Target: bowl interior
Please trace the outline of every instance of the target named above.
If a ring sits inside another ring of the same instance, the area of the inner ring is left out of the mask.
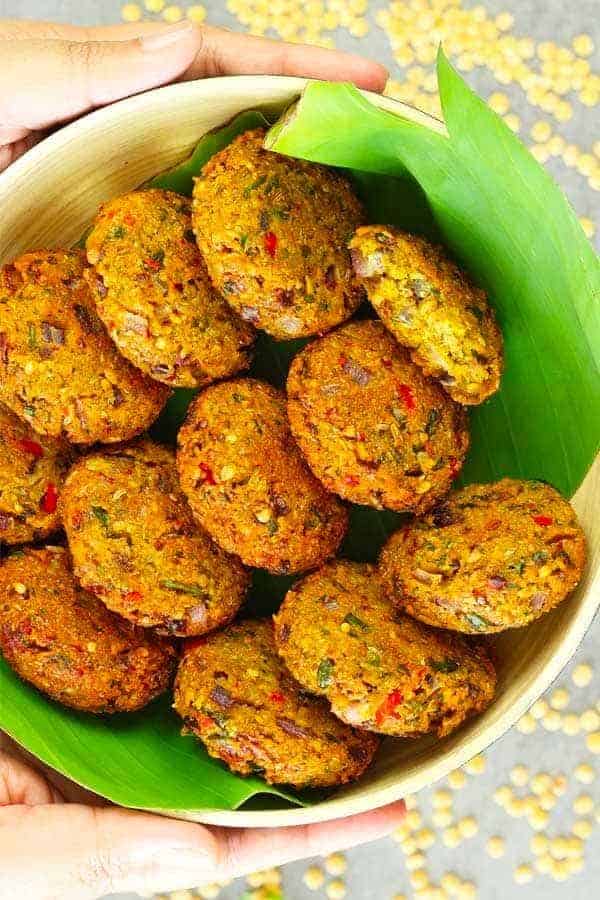
[[[305,82],[301,79],[263,76],[248,76],[182,84],[144,94],[88,116],[50,137],[0,176],[0,265],[30,248],[69,246],[79,239],[101,202],[135,187],[186,157],[202,135],[247,108],[281,109],[297,97]],[[437,780],[500,737],[548,687],[576,649],[600,602],[600,527],[597,514],[600,497],[600,467],[597,461],[573,501],[588,537],[590,551],[586,574],[576,593],[558,609],[529,628],[507,632],[497,639],[499,666],[498,695],[492,707],[445,740],[386,741],[374,767],[364,779],[317,806],[301,809],[218,812],[200,809],[188,818],[225,825],[275,826],[330,819],[383,805]],[[438,130],[440,124],[421,113],[391,100],[370,95],[372,102]]]

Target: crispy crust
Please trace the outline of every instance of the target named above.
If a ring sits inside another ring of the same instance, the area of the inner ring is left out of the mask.
[[[413,360],[428,375],[439,379],[454,400],[467,405],[479,404],[498,390],[502,368],[502,336],[484,292],[473,285],[467,275],[447,257],[445,250],[421,238],[390,227],[375,225],[359,228],[350,243],[354,268],[379,316],[398,342],[409,349]]]
[[[364,213],[346,178],[330,168],[263,150],[264,128],[244,133],[209,160],[195,184],[193,206],[194,230],[213,282],[234,309],[248,322],[283,340],[324,332],[350,317],[364,298],[364,291],[353,274],[347,243],[354,229],[364,221]]]
[[[118,348],[133,364],[153,378],[174,387],[196,388],[246,369],[250,362],[250,349],[255,335],[254,329],[240,319],[212,287],[192,230],[190,200],[172,192],[153,189],[130,193],[109,201],[100,210],[86,244],[88,260],[97,272],[87,271],[99,314]]]
[[[65,706],[93,713],[109,713],[139,710],[167,689],[175,662],[174,650],[169,643],[132,626],[109,611],[94,597],[77,587],[72,574],[67,551],[58,547],[47,547],[40,550],[25,549],[7,558],[0,567],[0,648],[5,659],[20,677]]]
[[[138,625],[183,637],[203,634],[231,622],[239,609],[249,584],[249,575],[236,558],[222,551],[196,523],[178,484],[173,452],[145,439],[132,445],[91,455],[81,460],[70,472],[61,497],[61,512],[73,559],[75,575],[83,587],[95,594],[111,609]]]
[[[275,619],[278,651],[292,674],[306,689],[327,696],[335,715],[351,725],[398,737],[416,737],[432,732],[441,737],[456,729],[464,720],[486,708],[493,700],[496,678],[494,668],[482,645],[469,645],[462,637],[425,626],[408,617],[395,614],[392,605],[384,596],[373,566],[336,560],[296,583],[288,593]]]
[[[210,754],[226,763],[232,770],[243,775],[260,774],[270,783],[292,785],[297,788],[322,788],[340,785],[359,778],[370,764],[378,746],[377,738],[344,725],[334,717],[323,700],[306,694],[291,677],[276,653],[271,621],[243,621],[192,645],[184,654],[175,684],[175,708],[186,724],[186,729],[202,740]]]
[[[269,385],[253,379],[238,379],[211,386],[199,394],[190,407],[187,419],[179,434],[178,466],[182,488],[198,521],[226,551],[238,554],[245,563],[277,573],[299,572],[315,567],[336,552],[347,528],[347,511],[338,499],[328,492],[310,472],[292,438],[286,415],[284,395]]]
[[[168,389],[149,379],[119,355],[97,315],[84,274],[86,268],[83,254],[76,251],[53,250],[28,253],[0,269],[0,307],[2,327],[0,334],[0,399],[39,434],[65,439],[74,443],[88,445],[96,442],[111,443],[131,438],[146,429],[158,416],[169,395]]]
[[[422,512],[434,505],[448,490],[461,467],[469,444],[466,417],[462,408],[455,404],[435,382],[425,377],[379,322],[358,321],[349,323],[310,344],[293,359],[287,382],[289,419],[292,431],[314,473],[329,490],[352,502],[399,511]]]
[[[529,624],[555,607],[576,587],[585,565],[586,553],[585,536],[569,503],[552,487],[542,482],[504,479],[494,484],[476,484],[452,493],[426,517],[391,536],[381,553],[380,572],[387,594],[399,608],[427,623],[468,633],[496,632]]]

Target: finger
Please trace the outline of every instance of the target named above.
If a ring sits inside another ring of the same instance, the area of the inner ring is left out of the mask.
[[[33,805],[60,803],[62,798],[59,792],[40,775],[20,760],[6,753],[0,753],[0,807],[14,804]]]
[[[145,894],[181,889],[214,880],[219,853],[216,839],[209,830],[201,826],[114,808],[99,808],[75,804],[63,804],[54,806],[16,806],[0,810],[0,900],[12,900],[17,897],[33,897],[37,900],[94,900],[103,894],[134,892]]]
[[[5,144],[0,138],[0,173],[4,170],[29,149],[42,139],[44,133],[30,134],[26,132],[28,137]]]
[[[399,824],[405,814],[405,806],[403,800],[388,806],[352,817],[308,826],[299,826],[270,829],[222,829],[220,833],[220,847],[221,857],[217,879],[234,877],[247,873],[260,864],[260,868],[266,868],[317,855],[324,855],[337,850],[343,850],[387,836]]]
[[[203,42],[201,51],[184,77],[190,79],[206,76],[247,74],[268,74],[300,76],[337,81],[351,81],[362,88],[380,92],[384,89],[388,75],[385,67],[361,56],[335,50],[329,50],[310,45],[285,43],[259,37],[250,36],[208,26],[202,26]]]
[[[162,28],[139,38],[123,41],[100,41],[82,42],[36,38],[24,41],[0,40],[0,123],[4,128],[20,127],[35,130],[72,118],[90,109],[168,82],[180,75],[189,67],[201,45],[200,31],[190,23],[182,23],[173,27]]]

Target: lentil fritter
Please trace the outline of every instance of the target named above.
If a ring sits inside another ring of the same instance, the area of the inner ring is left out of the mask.
[[[187,729],[203,741],[208,752],[242,775],[261,774],[268,783],[292,785],[297,788],[323,788],[344,784],[359,777],[370,764],[378,746],[378,738],[344,725],[333,716],[325,702],[304,692],[288,673],[276,652],[272,623],[265,620],[241,622],[199,641],[194,641],[184,652],[175,684],[175,708],[184,721]]]
[[[238,554],[246,564],[281,574],[303,571],[315,567],[335,553],[346,531],[348,518],[346,509],[334,495],[328,493],[307,467],[292,437],[287,419],[284,394],[267,384],[253,379],[239,379],[211,386],[199,394],[191,404],[186,421],[179,433],[178,465],[181,484],[197,520],[227,552]]]
[[[463,409],[453,402],[435,382],[426,378],[378,321],[355,321],[347,324],[308,345],[292,362],[287,382],[289,419],[292,431],[314,473],[329,490],[352,502],[399,511],[425,511],[446,493],[461,468],[469,443],[466,419]]]
[[[254,339],[254,330],[240,319],[211,285],[192,230],[190,199],[171,192],[155,189],[133,192],[109,201],[100,210],[87,241],[87,255],[96,272],[88,271],[99,314],[115,343],[126,358],[154,379],[176,387],[197,388],[247,368],[251,359],[248,350]]]
[[[496,678],[494,668],[484,648],[468,644],[462,637],[431,628],[396,612],[384,595],[373,566],[337,559],[295,584],[288,593],[275,619],[278,651],[292,674],[307,690],[326,696],[335,715],[354,726],[398,737],[415,737],[432,732],[441,737],[450,733],[469,717],[485,709],[493,700]]]
[[[202,634],[226,624],[234,618],[244,598],[250,579],[237,558],[226,554],[194,521],[190,508],[178,485],[174,454],[169,450],[146,440],[136,445],[108,450],[82,459],[70,472],[61,497],[61,511],[77,578],[83,587],[95,594],[111,609],[138,625],[183,637]]]
[[[52,250],[27,253],[0,270],[0,399],[39,434],[64,438],[75,444],[110,443],[128,439],[145,430],[158,416],[169,395],[169,390],[141,373],[119,355],[96,312],[84,274],[86,267],[83,254],[77,251]]]
[[[17,544],[45,538],[59,528],[57,505],[64,478],[73,458],[73,451],[68,445],[55,439],[39,437],[30,427],[7,408],[0,404],[0,544]]]
[[[461,269],[448,258],[445,251],[422,238],[386,226],[370,225],[358,229],[350,243],[351,253],[355,272],[366,288],[369,299],[384,323],[400,344],[409,348],[413,360],[428,375],[438,378],[454,401],[470,405],[481,403],[498,390],[502,368],[502,337],[484,292],[475,286]]]
[[[229,303],[246,321],[279,339],[285,340],[323,332],[349,318],[364,298],[364,291],[353,274],[347,243],[355,228],[365,221],[364,213],[346,178],[334,170],[263,149],[264,128],[242,134],[209,160],[195,183],[193,205],[194,230],[213,282]]]
[[[569,503],[553,488],[545,482],[504,479],[494,484],[474,484],[452,493],[426,516],[391,536],[381,553],[380,572],[386,592],[399,608],[427,623],[468,633],[496,632],[528,624],[552,609],[572,591],[579,581],[585,564],[586,551],[585,536]]]
[[[14,553],[0,565],[0,649],[6,661],[20,677],[65,706],[92,713],[128,712],[140,709],[167,689],[175,662],[174,650],[169,643],[131,625],[107,610],[95,597],[79,588],[73,578],[67,551],[59,547],[48,547],[39,550],[25,549]]]

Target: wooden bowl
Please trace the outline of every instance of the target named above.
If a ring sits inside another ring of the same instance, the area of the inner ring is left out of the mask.
[[[137,186],[186,157],[202,135],[247,108],[260,107],[280,110],[296,98],[306,82],[301,78],[250,76],[211,79],[172,86],[135,97],[94,113],[57,132],[0,175],[0,265],[26,250],[41,247],[69,246],[79,239],[101,202]],[[577,591],[556,610],[528,628],[510,631],[498,638],[500,665],[497,699],[488,710],[445,740],[386,741],[372,771],[358,783],[340,791],[332,798],[310,808],[257,811],[197,811],[190,819],[228,826],[280,826],[320,821],[349,815],[386,804],[433,783],[490,745],[508,730],[552,683],[578,646],[600,603],[600,468],[597,461],[573,501],[588,537],[590,550],[587,571]],[[444,133],[444,126],[432,117],[389,99],[368,95],[374,104]]]

